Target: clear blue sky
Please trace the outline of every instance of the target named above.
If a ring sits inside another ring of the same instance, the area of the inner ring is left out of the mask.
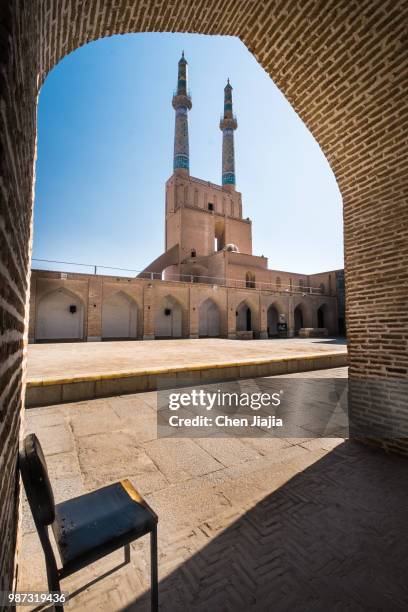
[[[183,48],[189,63],[189,78],[193,104],[189,117],[190,139],[190,171],[191,175],[220,184],[221,178],[221,134],[218,125],[223,106],[223,90],[228,76],[233,86],[234,109],[240,125],[235,133],[237,189],[243,193],[243,212],[253,220],[253,252],[269,256],[269,268],[308,273],[343,267],[342,207],[340,194],[333,174],[319,146],[275,85],[242,43],[236,38],[177,34],[137,34],[107,38],[84,46],[61,61],[49,75],[40,93],[37,173],[34,222],[34,257],[91,263],[141,270],[164,249],[164,183],[172,172],[174,117],[171,101],[177,78],[177,63]]]

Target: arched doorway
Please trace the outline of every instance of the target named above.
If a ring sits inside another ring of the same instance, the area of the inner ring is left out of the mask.
[[[33,181],[36,105],[39,86],[57,61],[79,46],[108,34],[125,34],[132,31],[156,31],[175,28],[174,24],[181,23],[186,31],[197,31],[203,34],[226,34],[239,37],[250,49],[254,49],[262,66],[291,100],[300,118],[306,120],[327,156],[344,193],[345,226],[348,236],[354,230],[353,240],[346,240],[348,271],[347,300],[352,305],[367,303],[365,308],[350,307],[348,318],[350,333],[350,374],[355,380],[375,376],[380,366],[392,379],[406,378],[406,355],[397,343],[378,347],[378,309],[381,304],[383,325],[393,324],[404,340],[407,336],[406,325],[396,317],[396,300],[384,300],[384,295],[395,294],[402,304],[406,297],[404,284],[400,280],[406,273],[408,258],[397,242],[390,246],[389,233],[399,231],[402,241],[408,238],[408,226],[402,222],[405,183],[401,178],[401,153],[406,145],[406,132],[401,129],[401,121],[390,121],[389,117],[402,117],[406,109],[406,100],[396,82],[397,71],[407,56],[405,41],[401,35],[404,13],[389,11],[384,19],[384,4],[378,0],[363,4],[340,4],[334,20],[329,12],[334,5],[317,4],[309,11],[300,3],[289,3],[287,18],[280,25],[280,35],[276,37],[276,24],[280,17],[280,4],[271,2],[269,19],[260,27],[265,7],[261,2],[248,3],[231,20],[226,4],[200,2],[187,15],[182,3],[175,5],[174,11],[165,10],[163,2],[149,2],[141,12],[137,3],[114,3],[103,0],[90,10],[91,4],[74,0],[70,3],[54,3],[52,10],[44,11],[44,3],[26,3],[31,13],[22,13],[20,3],[5,2],[4,18],[10,48],[21,51],[20,70],[15,69],[15,53],[3,53],[4,71],[2,141],[2,175],[8,177],[2,210],[8,235],[3,239],[8,247],[1,250],[1,262],[7,272],[4,282],[6,298],[11,307],[4,321],[3,343],[7,342],[9,329],[16,341],[1,350],[1,365],[5,367],[2,383],[23,379],[23,328],[12,308],[26,302],[27,283],[21,284],[19,279],[28,279],[30,260]],[[0,525],[10,536],[4,559],[4,583],[9,586],[13,579],[18,490],[18,478],[13,478],[6,499],[10,507]],[[21,419],[8,417],[16,413],[16,403],[10,400],[4,406],[4,423],[10,423],[2,456],[6,480],[14,469],[15,441],[18,437]],[[394,275],[380,274],[376,283],[372,282],[372,266],[361,266],[362,259],[369,251],[385,255]],[[343,66],[358,54],[351,76],[343,75],[344,87],[337,87],[335,70],[326,68],[329,61]],[[350,401],[350,409],[365,416],[366,399],[359,394]],[[356,137],[364,142],[357,155],[349,155],[350,124]],[[372,133],[385,133],[392,146],[383,145],[381,139],[367,137],[367,119],[372,117]],[[376,60],[376,75],[384,96],[372,95],[372,58]],[[380,407],[385,419],[399,403],[394,399]],[[333,107],[342,109],[336,117],[336,139],[331,126]],[[317,33],[327,30],[327,21],[334,25],[331,40]],[[353,229],[368,222],[373,231],[357,232]],[[305,70],[308,74],[308,90],[304,91],[304,79],[297,76]],[[348,37],[344,44],[335,44],[345,31]],[[66,27],[67,6],[72,6],[72,10]],[[402,452],[406,443],[391,448]],[[24,95],[8,95],[20,88]],[[15,129],[14,117],[19,119],[19,129]],[[346,87],[348,100],[341,103]],[[373,25],[367,38],[367,22]],[[11,358],[17,367],[7,367]]]
[[[117,292],[104,301],[102,307],[102,339],[125,339],[137,337],[137,305],[134,300],[122,292]]]
[[[326,328],[328,327],[327,312],[327,308],[325,304],[323,304],[318,308],[317,313],[317,327],[320,328]]]
[[[277,337],[278,333],[279,314],[275,306],[271,305],[268,309],[267,314],[267,325],[268,337]]]
[[[237,309],[236,314],[236,331],[252,331],[252,313],[250,308],[246,302],[242,302]]]
[[[172,296],[166,296],[162,301],[156,313],[155,320],[155,338],[182,338],[182,309],[180,303]]]
[[[303,311],[302,307],[299,305],[295,308],[294,313],[295,334],[296,335],[298,335],[300,329],[304,327],[304,320]]]
[[[216,337],[220,335],[220,314],[219,309],[215,302],[210,298],[208,298],[200,305],[198,314],[199,318],[199,337]]]
[[[36,340],[82,340],[84,336],[84,308],[82,300],[75,294],[63,288],[61,288],[47,294],[40,300],[37,311],[36,328]]]

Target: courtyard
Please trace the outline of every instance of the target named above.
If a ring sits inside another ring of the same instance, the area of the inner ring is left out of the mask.
[[[208,338],[201,339],[72,343],[36,344],[28,346],[28,362],[26,407],[35,407],[75,401],[80,401],[172,387],[266,376],[346,366],[348,362],[346,340],[332,338],[314,339],[279,339],[256,341]]]
[[[150,392],[26,410],[25,433],[36,432],[43,446],[57,503],[123,478],[129,478],[159,516],[159,601],[161,611],[282,610],[405,610],[408,597],[405,569],[408,493],[400,484],[407,476],[406,460],[342,438],[248,438],[235,436],[228,438],[158,439],[156,431],[156,393]],[[125,564],[122,549],[64,580],[61,588],[72,595],[69,610],[149,610],[149,558],[148,537],[132,543],[130,564]],[[19,559],[19,590],[46,590],[45,562],[28,507],[25,501]],[[346,367],[289,375],[293,377],[347,377]],[[240,381],[244,387],[256,388],[257,380]]]
[[[34,380],[93,375],[105,375],[114,372],[122,373],[171,368],[198,368],[205,365],[234,364],[239,363],[268,361],[272,359],[281,361],[287,358],[303,358],[309,356],[319,357],[334,354],[347,354],[346,340],[337,338],[304,338],[257,340],[232,340],[217,338],[201,339],[99,342],[79,343],[62,343],[32,344],[28,346],[27,378],[29,382]]]

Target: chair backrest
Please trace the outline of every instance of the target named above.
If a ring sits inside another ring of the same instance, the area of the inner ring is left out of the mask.
[[[19,465],[27,497],[36,525],[43,526],[51,524],[55,518],[55,506],[54,497],[48,475],[47,467],[42,449],[39,440],[33,433],[26,436],[22,444],[19,454]]]

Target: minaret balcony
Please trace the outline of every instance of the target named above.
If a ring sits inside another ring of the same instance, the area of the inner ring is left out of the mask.
[[[192,102],[191,97],[189,94],[179,93],[176,92],[173,96],[172,103],[173,108],[176,110],[177,108],[181,108],[183,107],[188,109],[189,111],[192,107]]]
[[[235,115],[233,115],[230,117],[221,116],[220,123],[220,129],[222,130],[226,129],[230,129],[234,130],[237,129],[238,125],[237,119]]]

